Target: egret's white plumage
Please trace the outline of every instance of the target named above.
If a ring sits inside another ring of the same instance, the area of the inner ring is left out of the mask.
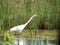
[[[9,30],[12,31],[17,31],[21,32],[25,27],[25,25],[20,25],[13,27]]]
[[[11,28],[10,31],[17,31],[21,32],[26,26],[33,18],[34,17],[38,15],[34,14],[25,24],[19,25]]]

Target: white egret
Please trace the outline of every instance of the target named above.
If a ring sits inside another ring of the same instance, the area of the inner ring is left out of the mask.
[[[21,32],[27,25],[36,15],[37,17],[37,14],[34,14],[25,24],[19,25],[11,28],[10,31],[16,31]]]

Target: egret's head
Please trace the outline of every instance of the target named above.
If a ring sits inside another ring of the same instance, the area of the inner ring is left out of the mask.
[[[36,14],[32,15],[35,16],[39,16]]]

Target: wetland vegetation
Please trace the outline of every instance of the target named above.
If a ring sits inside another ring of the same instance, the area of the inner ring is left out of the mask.
[[[33,14],[35,14],[39,15],[39,17],[35,17],[26,27],[25,30],[24,30],[20,33],[20,37],[22,38],[26,38],[29,39],[27,38],[34,39],[32,38],[42,39],[40,38],[46,39],[46,37],[50,37],[51,35],[52,38],[51,39],[56,39],[58,33],[58,29],[60,29],[60,7],[59,9],[60,4],[60,0],[0,0],[0,40],[2,40],[6,42],[6,45],[9,45],[9,42],[11,39],[12,43],[15,38],[12,38],[12,35],[14,35],[14,37],[17,37],[17,32],[9,32],[10,28],[12,27],[26,23]],[[47,38],[49,39],[51,38]]]

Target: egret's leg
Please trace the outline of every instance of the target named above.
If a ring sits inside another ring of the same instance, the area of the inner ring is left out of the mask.
[[[17,36],[18,40],[17,38],[18,44],[19,45],[19,30]]]

